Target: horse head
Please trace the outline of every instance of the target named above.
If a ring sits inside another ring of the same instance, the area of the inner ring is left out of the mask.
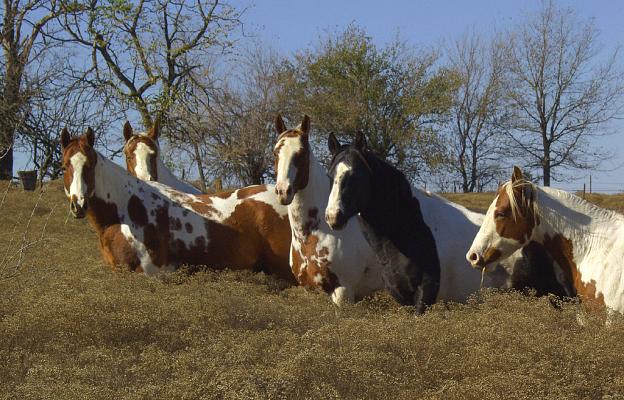
[[[296,193],[301,190],[305,189],[308,183],[309,171],[310,149],[308,137],[310,126],[310,119],[306,114],[300,125],[293,129],[286,129],[282,116],[278,114],[275,121],[275,125],[278,136],[277,142],[274,148],[276,180],[275,191],[279,201],[283,205],[287,205],[291,203]]]
[[[123,132],[125,140],[124,151],[126,161],[127,171],[131,174],[142,180],[149,181],[158,181],[157,164],[159,153],[159,147],[157,142],[159,131],[159,124],[157,120],[151,129],[146,133],[142,133],[134,134],[132,126],[126,121]]]
[[[522,172],[518,167],[514,167],[511,179],[499,187],[497,195],[491,204],[480,228],[466,257],[474,268],[483,268],[496,261],[506,258],[529,242],[533,235],[535,226],[539,221],[536,212],[535,198],[537,192],[535,186],[524,178]]]
[[[366,208],[371,198],[372,186],[372,172],[365,155],[367,150],[366,140],[362,131],[358,131],[353,143],[349,145],[341,145],[332,132],[329,136],[328,146],[333,158],[329,168],[329,176],[332,182],[331,190],[325,214],[326,223],[333,229],[341,229],[349,219]]]
[[[95,192],[95,168],[98,160],[96,151],[93,148],[95,139],[93,130],[89,127],[83,135],[73,139],[66,127],[61,134],[61,143],[63,156],[62,160],[62,164],[64,172],[63,176],[65,192],[70,202],[70,210],[73,216],[77,218],[82,218],[86,215],[86,211],[88,207],[89,199],[92,198]]]

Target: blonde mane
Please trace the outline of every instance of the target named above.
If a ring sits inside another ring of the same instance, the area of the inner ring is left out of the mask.
[[[518,216],[525,217],[529,215],[524,215],[522,211],[523,209],[530,210],[534,218],[538,215],[537,195],[538,191],[536,190],[536,186],[532,183],[524,179],[519,179],[513,182],[509,180],[502,185],[501,190],[505,192],[509,199],[512,215],[515,222]],[[514,192],[515,189],[520,189],[523,194],[523,203],[519,205]]]

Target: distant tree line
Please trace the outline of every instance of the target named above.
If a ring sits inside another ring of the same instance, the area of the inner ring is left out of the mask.
[[[325,141],[330,131],[345,139],[361,129],[367,134],[370,148],[404,171],[415,182],[427,182],[442,190],[479,191],[493,188],[507,173],[512,161],[527,168],[546,185],[570,177],[570,171],[594,168],[611,155],[594,138],[611,133],[613,122],[624,114],[624,82],[617,48],[610,53],[599,51],[597,30],[591,21],[581,21],[573,11],[548,2],[517,25],[490,38],[471,30],[444,48],[415,47],[399,37],[381,46],[357,24],[321,37],[315,46],[288,56],[241,34],[246,11],[217,0],[199,0],[193,3],[170,0],[2,0],[0,36],[3,50],[0,66],[0,180],[13,177],[13,152],[27,152],[41,179],[58,177],[61,171],[59,132],[67,124],[77,131],[89,125],[96,129],[100,146],[111,156],[120,155],[122,120],[135,117],[148,130],[157,118],[162,124],[162,146],[176,172],[197,177],[204,189],[216,179],[229,186],[269,182],[273,177],[272,133],[271,122],[277,111],[296,122],[304,112],[312,116],[315,151],[326,160]]]

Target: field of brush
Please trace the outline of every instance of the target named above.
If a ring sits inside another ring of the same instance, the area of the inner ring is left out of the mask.
[[[156,279],[129,273],[113,273],[100,259],[96,236],[85,221],[68,218],[66,201],[59,182],[46,186],[43,192],[25,193],[0,181],[0,399],[38,399],[42,398],[129,399],[307,399],[501,399],[506,398],[599,399],[624,398],[624,322],[618,319],[608,328],[589,315],[583,327],[576,322],[582,307],[572,302],[555,309],[548,298],[537,298],[514,292],[482,292],[468,304],[438,305],[418,318],[394,303],[387,295],[379,295],[352,306],[336,308],[325,295],[298,288],[286,288],[282,283],[261,274],[204,271],[190,276],[182,272]],[[486,208],[493,194],[448,196],[477,210]],[[608,208],[622,209],[624,196],[594,196],[589,199]]]

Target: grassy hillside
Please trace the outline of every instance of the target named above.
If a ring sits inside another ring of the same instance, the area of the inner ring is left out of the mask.
[[[13,399],[47,398],[130,399],[174,398],[241,399],[340,399],[344,398],[449,399],[551,398],[564,399],[619,398],[623,395],[624,321],[617,320],[608,329],[590,318],[582,328],[577,322],[578,304],[564,304],[560,310],[551,307],[549,300],[508,293],[483,292],[468,305],[438,306],[417,318],[383,294],[343,309],[333,306],[327,296],[297,288],[285,288],[282,283],[261,274],[204,272],[189,276],[179,272],[159,279],[128,273],[112,273],[100,260],[95,235],[84,220],[67,219],[67,204],[58,182],[46,187],[33,214],[39,193],[24,193],[15,187],[8,190],[0,212],[0,398]],[[487,206],[492,194],[469,196],[469,206],[478,208]],[[0,182],[0,203],[7,185]],[[41,233],[50,212],[49,222],[42,239]],[[31,245],[23,250],[20,263],[20,245]],[[24,235],[31,212],[31,223]]]

